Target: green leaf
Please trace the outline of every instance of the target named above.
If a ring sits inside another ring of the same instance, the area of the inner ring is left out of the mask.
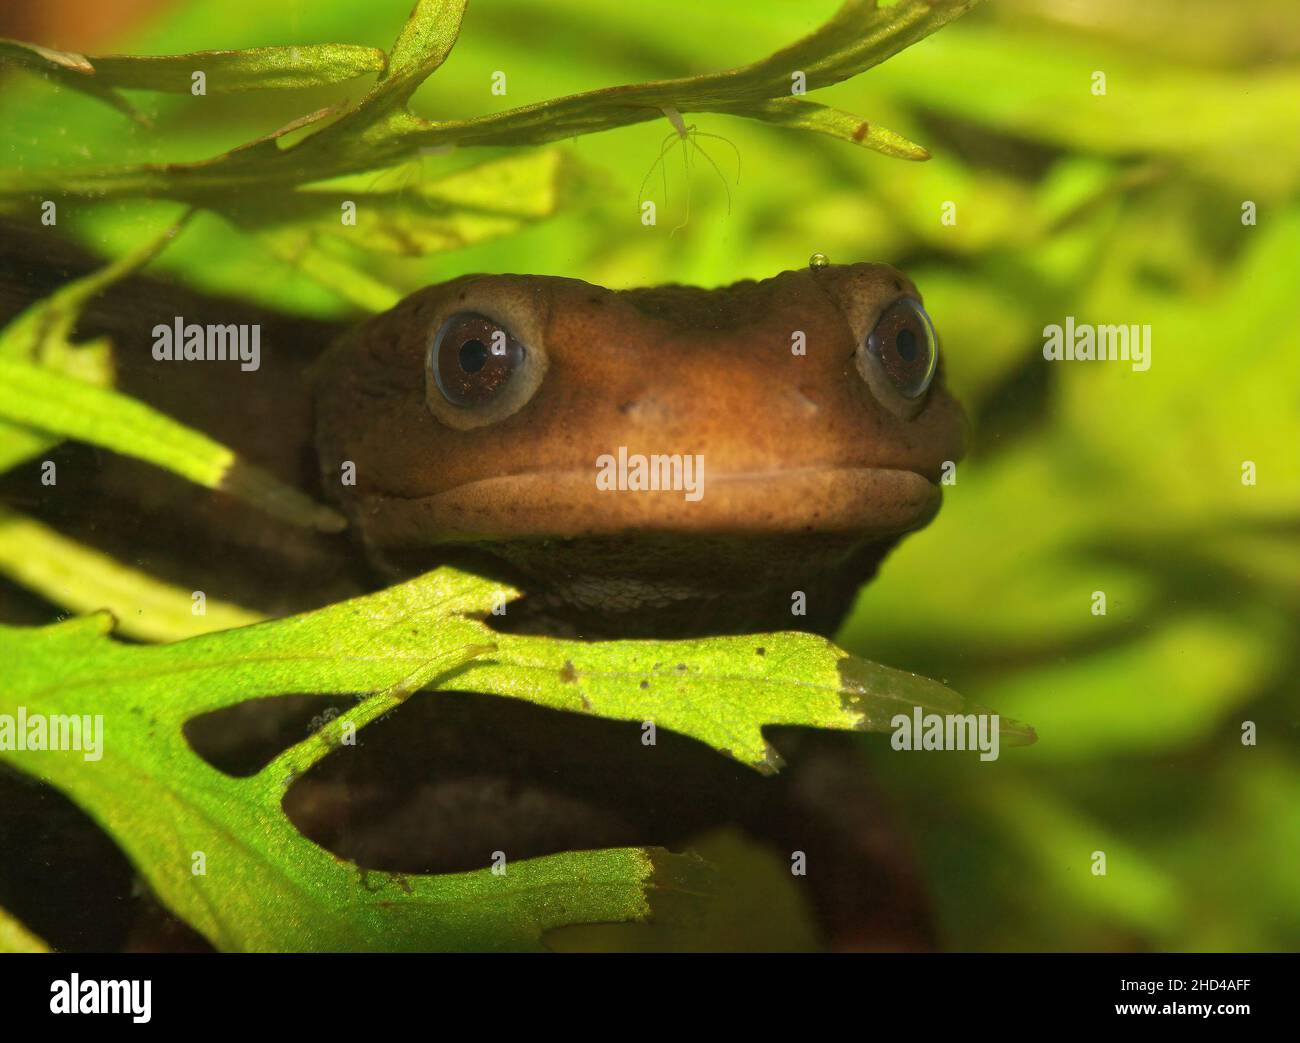
[[[100,614],[42,628],[0,627],[0,660],[13,664],[0,695],[0,713],[103,714],[102,759],[88,761],[80,753],[19,753],[0,742],[0,757],[67,792],[118,840],[165,903],[221,948],[513,948],[537,945],[542,930],[565,923],[642,919],[650,913],[647,888],[689,889],[698,867],[689,859],[632,850],[574,853],[515,864],[500,878],[489,871],[402,879],[390,874],[357,872],[303,839],[284,818],[279,804],[291,782],[339,746],[345,735],[392,711],[420,688],[472,690],[511,696],[562,709],[656,723],[694,736],[762,770],[777,768],[760,730],[775,723],[886,731],[891,716],[916,704],[940,712],[959,712],[963,701],[940,684],[850,657],[826,640],[798,633],[683,641],[565,642],[496,634],[481,619],[505,591],[484,578],[445,568],[386,590],[303,615],[163,645],[131,646],[110,641],[111,616]],[[199,759],[185,741],[181,727],[191,717],[255,697],[301,692],[373,694],[247,779],[228,778]],[[1032,741],[1032,731],[1003,721],[1007,741]],[[195,851],[205,853],[207,875],[191,873]]]
[[[417,86],[445,61],[458,37],[468,0],[418,0],[388,56],[388,65],[380,79],[379,89],[393,92],[398,100],[404,103]]]
[[[366,74],[381,72],[385,65],[385,54],[377,48],[340,44],[265,47],[240,50],[204,51],[175,55],[122,55],[88,56],[74,52],[58,51],[19,41],[0,39],[0,59],[52,76],[71,88],[102,96],[104,92],[118,87],[190,95],[196,70],[205,73],[205,93],[312,88],[347,81]]]
[[[350,111],[289,147],[279,149],[274,136],[199,163],[142,166],[53,175],[59,192],[103,198],[130,196],[177,198],[222,210],[252,190],[272,193],[316,180],[390,166],[428,148],[497,145],[533,145],[663,118],[667,111],[728,113],[830,134],[894,156],[922,159],[924,150],[896,134],[846,114],[795,105],[796,74],[803,74],[809,91],[840,82],[873,67],[970,10],[979,0],[906,0],[881,8],[872,0],[848,0],[828,23],[795,44],[748,66],[707,74],[604,88],[469,119],[435,122],[418,118],[404,107],[414,89],[444,61],[459,32],[464,0],[420,0],[395,45],[388,65],[369,94]],[[25,195],[50,190],[50,175],[19,170],[0,185],[0,195]]]
[[[32,429],[0,421],[0,473],[12,468],[44,452],[58,443],[58,438]]]
[[[452,676],[492,646],[480,642],[491,634],[482,623],[459,615],[490,599],[487,582],[448,571],[317,612],[168,645],[132,647],[108,639],[112,619],[104,613],[38,629],[0,627],[0,659],[13,664],[0,691],[0,714],[103,714],[101,758],[86,760],[86,752],[17,751],[0,742],[0,759],[63,790],[115,837],[163,902],[222,950],[536,949],[544,931],[560,925],[645,919],[661,889],[697,894],[701,869],[696,858],[631,849],[571,853],[510,864],[503,876],[487,870],[431,877],[360,871],[302,838],[284,816],[279,804],[291,780],[336,747],[347,726],[360,727],[398,706],[414,690]],[[231,779],[194,755],[181,730],[188,717],[250,698],[305,690],[375,693],[250,778]],[[205,861],[204,874],[193,873],[197,852]]]
[[[766,109],[766,103],[791,101],[794,73],[804,73],[808,91],[840,82],[878,64],[970,10],[979,0],[906,0],[886,8],[878,8],[873,0],[848,0],[831,20],[799,42],[751,65],[715,73],[596,90],[465,121],[413,124],[392,130],[391,146],[400,150],[433,145],[507,145],[538,144],[660,118],[667,108],[683,113],[702,111],[751,115],[785,125],[800,125],[791,108]],[[856,120],[848,136],[871,148],[885,137],[851,137],[865,121]],[[838,119],[804,116],[824,131]],[[903,139],[889,139],[890,148],[896,148]]]
[[[366,133],[374,125],[383,126],[390,118],[405,112],[405,106],[411,95],[447,58],[458,37],[467,0],[418,0],[388,56],[386,66],[370,92],[336,123],[317,132],[312,139],[316,151],[339,148],[374,147],[375,139]],[[385,165],[373,162],[356,169]]]
[[[365,251],[416,257],[456,249],[515,233],[558,212],[570,196],[580,174],[572,158],[556,148],[503,157],[432,179],[424,174],[424,157],[378,174],[354,175],[302,187],[288,199],[254,200],[239,204],[238,221],[250,231],[264,226],[258,237],[270,252],[356,306],[375,314],[395,305],[406,292],[374,276]],[[345,200],[355,206],[355,224],[342,224],[340,207]]]
[[[122,95],[94,76],[94,68],[86,56],[75,52],[61,51],[19,41],[0,38],[0,64],[12,64],[38,71],[50,79],[70,88],[97,98],[143,127],[150,127],[152,122]]]
[[[890,719],[915,707],[938,714],[978,712],[955,693],[936,681],[848,655],[828,640],[815,635],[795,632],[666,642],[643,641],[587,642],[495,634],[496,651],[477,659],[455,683],[473,690],[522,698],[559,709],[648,722],[697,738],[758,770],[771,771],[778,766],[761,730],[767,725],[793,725],[878,732],[891,731]],[[1002,742],[1017,746],[1035,741],[1033,730],[1008,719],[999,720]]]
[[[1117,48],[1086,32],[1050,33],[1032,21],[989,19],[937,37],[932,45],[910,52],[906,61],[881,68],[878,87],[919,110],[938,112],[991,134],[1032,141],[1053,149],[1119,157],[1169,157],[1191,165],[1198,175],[1226,185],[1261,193],[1286,193],[1300,174],[1300,137],[1277,131],[1293,118],[1300,89],[1300,69],[1293,60],[1197,69],[1144,49]],[[1095,70],[1106,71],[1111,103],[1077,86]],[[1224,163],[1224,156],[1269,156],[1264,164]],[[1285,7],[1278,7],[1270,16],[1280,18]]]
[[[269,229],[258,236],[258,241],[274,256],[289,264],[356,307],[372,313],[383,312],[397,304],[403,296],[400,290],[377,278],[336,250],[328,247],[321,236],[308,228],[285,227]]]
[[[929,151],[897,133],[847,112],[802,99],[792,98],[770,101],[749,107],[734,109],[733,113],[788,128],[816,131],[896,158],[914,161],[930,159]]]
[[[35,363],[94,385],[104,386],[112,383],[111,345],[104,339],[73,345],[71,336],[85,304],[125,276],[145,267],[172,239],[189,218],[188,213],[160,234],[99,269],[66,284],[52,294],[28,307],[0,330],[0,362],[7,360]],[[57,435],[0,420],[0,473],[53,447],[60,440]]]
[[[0,418],[58,436],[72,438],[149,462],[205,487],[222,490],[288,523],[327,531],[339,531],[347,525],[340,515],[236,456],[231,449],[128,396],[25,363],[0,358]]]
[[[207,598],[203,615],[194,615],[192,592],[176,588],[65,537],[38,522],[0,507],[0,573],[52,602],[75,612],[110,610],[119,621],[119,630],[127,636],[148,641],[175,641],[203,633],[249,625],[265,618],[255,611]]]
[[[89,58],[96,76],[115,87],[188,94],[192,91],[192,76],[195,71],[204,71],[206,93],[313,88],[346,81],[380,71],[384,65],[384,53],[376,48],[345,44],[267,47],[225,51],[203,51],[180,55],[158,56],[113,55]]]
[[[15,918],[0,907],[0,953],[47,953],[51,951],[47,943],[29,931]]]
[[[320,221],[320,229],[368,249],[406,255],[418,255],[454,249],[517,232],[532,223],[553,216],[563,204],[565,190],[576,174],[575,163],[556,148],[502,157],[434,178],[425,177],[419,160],[415,165],[376,175],[354,175],[326,183],[307,186],[296,195],[328,219]],[[357,225],[344,227],[339,219],[339,199],[355,201],[357,208]]]

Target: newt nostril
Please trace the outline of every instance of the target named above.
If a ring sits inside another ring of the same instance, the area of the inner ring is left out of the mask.
[[[789,393],[799,408],[808,415],[817,414],[821,409],[821,404],[817,399],[817,389],[808,385],[802,385],[797,387],[789,389]]]
[[[619,403],[618,412],[634,424],[649,428],[662,428],[670,425],[679,417],[672,405],[661,398],[654,395],[650,395]]]

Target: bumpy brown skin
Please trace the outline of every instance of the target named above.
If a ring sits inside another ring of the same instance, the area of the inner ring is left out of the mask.
[[[883,264],[858,264],[799,270],[714,290],[675,286],[615,292],[570,279],[527,276],[468,276],[420,292],[346,336],[316,368],[317,442],[326,489],[335,489],[375,560],[399,576],[467,557],[523,585],[534,611],[593,635],[676,635],[787,629],[834,631],[856,591],[902,534],[927,524],[939,506],[939,468],[962,454],[965,426],[961,409],[937,377],[918,413],[906,419],[877,400],[854,364],[854,351],[884,310],[902,296],[921,297],[907,277]],[[436,418],[426,403],[425,359],[432,336],[447,315],[476,310],[499,320],[547,365],[539,387],[522,408],[492,423],[461,431]],[[690,503],[680,491],[614,492],[596,488],[596,458],[622,446],[632,453],[703,454],[705,471],[703,499]],[[339,484],[342,461],[356,463],[356,486]],[[808,615],[791,615],[794,591],[807,594]],[[806,355],[791,351],[795,331],[805,334]]]

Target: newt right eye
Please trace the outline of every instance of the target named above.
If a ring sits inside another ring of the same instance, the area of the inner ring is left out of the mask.
[[[527,402],[538,386],[541,374],[527,347],[505,326],[491,318],[475,312],[461,312],[452,315],[439,326],[431,342],[426,359],[426,401],[435,416],[454,427],[469,428],[491,423],[510,415]]]
[[[504,327],[481,314],[459,313],[446,320],[437,332],[430,350],[428,369],[444,398],[452,405],[470,408],[488,403],[501,392],[522,364],[527,349]]]

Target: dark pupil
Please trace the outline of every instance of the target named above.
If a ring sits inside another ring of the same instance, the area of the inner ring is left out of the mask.
[[[485,365],[488,355],[488,350],[480,339],[469,339],[459,349],[459,363],[462,370],[467,373],[476,373]]]
[[[904,327],[897,334],[895,340],[895,346],[898,353],[905,362],[911,362],[916,358],[918,347],[916,335],[911,329]]]

